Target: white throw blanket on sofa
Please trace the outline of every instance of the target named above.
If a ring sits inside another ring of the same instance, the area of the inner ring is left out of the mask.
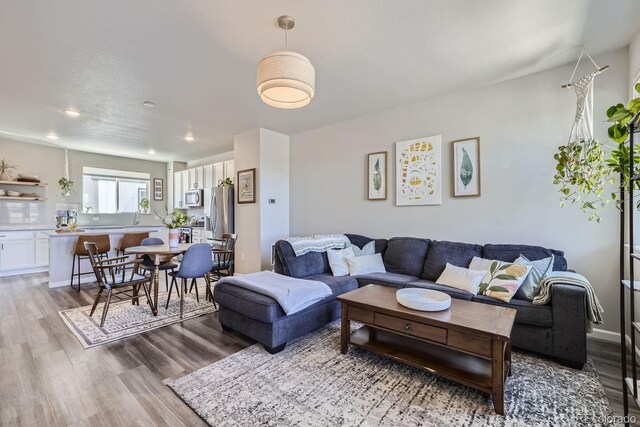
[[[271,297],[277,301],[287,315],[297,312],[331,295],[332,291],[325,283],[318,281],[307,280],[295,278],[279,274],[269,271],[264,271],[245,275],[231,276],[222,279],[217,283],[228,283],[264,295]]]
[[[325,252],[331,249],[341,249],[345,248],[351,244],[348,238],[343,234],[328,234],[324,235],[319,235],[300,237],[290,237],[285,240],[291,244],[296,256],[300,256],[310,252]]]
[[[603,319],[602,314],[604,311],[589,281],[583,276],[575,272],[563,271],[553,271],[540,282],[540,287],[538,293],[533,300],[533,304],[542,305],[548,303],[551,299],[551,289],[554,284],[568,284],[584,288],[586,292],[587,304],[587,315],[590,321],[596,324],[603,324]]]

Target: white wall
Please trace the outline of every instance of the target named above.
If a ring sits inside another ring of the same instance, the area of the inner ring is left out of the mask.
[[[631,97],[634,98],[638,96],[638,94],[634,92],[632,88],[636,83],[640,82],[640,29],[635,35],[632,40],[629,46],[629,81],[631,89]]]
[[[518,243],[538,245],[565,250],[570,267],[586,275],[592,282],[605,309],[605,329],[618,330],[618,215],[614,207],[602,213],[602,223],[589,222],[584,214],[574,207],[560,208],[558,188],[552,184],[555,165],[553,156],[558,146],[567,142],[575,112],[575,93],[560,88],[571,75],[573,64],[464,93],[459,93],[291,136],[291,235],[340,232],[358,233],[373,237],[418,236],[435,239],[482,243]],[[395,207],[394,141],[442,134],[443,203],[439,206]],[[595,86],[595,133],[602,141],[606,140],[605,110],[628,97],[628,49],[623,49],[595,58],[599,63],[611,65],[611,69],[598,77]],[[451,141],[479,135],[481,142],[482,196],[478,198],[452,198]],[[366,201],[366,153],[389,151],[389,192],[387,201]],[[585,61],[585,68],[579,70],[577,76],[590,72]]]
[[[260,172],[259,176],[260,182],[260,213],[261,233],[260,237],[261,253],[261,269],[271,269],[271,245],[278,240],[289,236],[289,212],[290,208],[289,199],[289,136],[262,128],[260,128]],[[269,203],[269,199],[274,199],[276,203]]]

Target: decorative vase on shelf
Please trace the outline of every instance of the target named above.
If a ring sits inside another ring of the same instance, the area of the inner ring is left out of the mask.
[[[173,248],[178,247],[179,245],[179,233],[180,235],[179,229],[176,229],[173,228],[169,229],[169,246]]]

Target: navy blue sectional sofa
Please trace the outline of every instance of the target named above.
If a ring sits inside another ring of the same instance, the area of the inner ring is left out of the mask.
[[[376,253],[382,254],[387,272],[355,276],[333,277],[325,253],[310,253],[296,257],[290,244],[282,239],[275,244],[275,272],[294,277],[322,281],[331,288],[333,295],[293,315],[287,317],[276,301],[269,297],[225,283],[218,283],[215,288],[215,297],[220,306],[219,319],[224,330],[235,330],[263,344],[272,353],[282,350],[288,341],[319,328],[340,317],[340,304],[335,298],[344,293],[369,284],[376,284],[395,288],[416,287],[439,290],[457,298],[513,308],[517,313],[511,339],[514,347],[554,357],[564,365],[581,369],[586,360],[586,294],[583,288],[569,285],[554,285],[552,289],[552,302],[547,305],[535,305],[526,300],[513,299],[508,304],[483,295],[476,295],[434,283],[448,263],[466,268],[474,256],[511,262],[522,254],[532,261],[555,255],[554,270],[567,270],[567,263],[562,251],[526,245],[491,244],[483,245],[405,237],[375,240]],[[361,247],[373,240],[365,236],[346,234],[352,243]]]

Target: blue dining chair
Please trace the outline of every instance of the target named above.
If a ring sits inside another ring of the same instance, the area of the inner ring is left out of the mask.
[[[168,271],[174,272],[178,265],[171,261],[166,261],[168,262],[160,263],[159,270],[165,272],[165,290],[168,290],[169,281],[168,276]],[[140,269],[151,272],[152,275],[155,268],[155,261],[148,255],[142,255],[142,262],[138,265]],[[155,237],[149,237],[141,240],[141,246],[160,245],[164,244],[164,241],[162,239]]]
[[[211,246],[206,243],[200,243],[192,246],[185,252],[177,272],[168,273],[172,278],[167,299],[166,308],[168,308],[170,298],[174,285],[179,292],[180,298],[180,318],[183,317],[184,295],[187,290],[187,280],[191,278],[191,284],[195,285],[197,302],[199,300],[196,279],[203,278],[208,274],[212,267],[211,250]],[[181,286],[178,286],[177,279],[181,279]]]

